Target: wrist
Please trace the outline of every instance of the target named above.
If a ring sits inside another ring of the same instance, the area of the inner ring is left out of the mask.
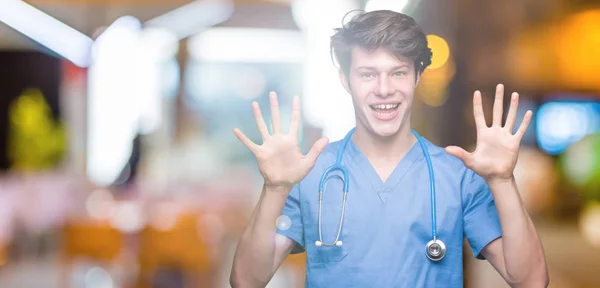
[[[287,199],[287,195],[292,191],[293,186],[287,185],[276,185],[264,183],[264,190],[266,194],[284,195]]]
[[[486,182],[490,188],[501,188],[508,187],[514,185],[515,182],[514,175],[511,174],[509,177],[492,177],[485,179]]]

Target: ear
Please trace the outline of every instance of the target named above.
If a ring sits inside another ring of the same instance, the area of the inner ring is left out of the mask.
[[[350,86],[349,84],[349,80],[345,73],[340,69],[339,71],[338,69],[338,73],[339,75],[340,81],[345,90],[350,94],[351,94]]]
[[[416,81],[415,86],[416,87],[418,86],[421,79],[421,77],[422,73],[417,73],[416,77]]]

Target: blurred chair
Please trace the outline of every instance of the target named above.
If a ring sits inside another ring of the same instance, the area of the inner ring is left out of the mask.
[[[300,288],[305,286],[304,285],[306,273],[306,253],[301,253],[297,254],[292,254],[288,255],[282,264],[282,267],[286,267],[293,271],[296,277],[296,279],[300,280],[296,282],[294,287]]]
[[[125,237],[119,230],[111,226],[110,222],[104,221],[68,221],[62,228],[61,266],[60,287],[69,287],[69,275],[72,270],[73,264],[79,259],[83,259],[94,262],[107,267],[116,262],[122,254],[125,242]]]
[[[210,233],[198,220],[198,214],[192,213],[182,213],[177,216],[172,226],[165,229],[158,229],[151,225],[147,225],[142,231],[140,236],[139,259],[139,265],[140,271],[138,281],[138,288],[175,287],[173,281],[178,282],[181,280],[175,278],[184,277],[185,281],[180,284],[186,287],[212,287],[216,281],[216,266],[213,262],[212,251],[213,247],[201,237],[202,233]],[[161,286],[160,275],[165,275],[173,278],[167,286]]]

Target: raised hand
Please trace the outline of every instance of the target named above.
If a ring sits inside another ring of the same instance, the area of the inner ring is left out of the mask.
[[[510,106],[507,117],[506,123],[502,127],[504,86],[499,84],[496,89],[495,101],[493,108],[493,122],[491,127],[487,127],[482,105],[481,93],[477,90],[474,94],[473,103],[474,115],[477,132],[476,150],[470,153],[459,147],[455,146],[448,146],[445,150],[450,154],[462,160],[465,165],[487,181],[504,180],[508,181],[512,180],[514,170],[518,157],[520,142],[527,129],[532,116],[532,111],[527,111],[521,124],[515,134],[512,133],[516,120],[516,116],[519,99],[518,93],[512,93]]]
[[[265,185],[275,187],[284,186],[291,187],[301,181],[308,173],[313,168],[318,156],[328,143],[328,138],[322,138],[315,142],[313,146],[307,155],[303,155],[298,144],[298,136],[301,119],[300,114],[300,104],[298,96],[293,97],[293,108],[291,121],[288,134],[283,134],[281,130],[281,123],[279,107],[277,96],[274,92],[270,92],[270,99],[273,129],[272,135],[270,135],[257,102],[252,102],[252,107],[257,127],[261,134],[263,143],[258,145],[252,141],[242,132],[237,128],[232,131],[240,141],[256,156],[260,172],[265,180]]]

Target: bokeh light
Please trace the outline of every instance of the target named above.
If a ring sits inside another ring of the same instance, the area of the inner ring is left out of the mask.
[[[592,133],[600,132],[600,103],[586,102],[557,102],[544,103],[538,110],[536,122],[538,143],[541,149],[550,154],[554,155],[562,153],[571,144]]]
[[[110,220],[112,226],[126,233],[132,233],[137,232],[141,230],[145,224],[145,220],[142,216],[142,209],[141,204],[133,201],[121,201],[116,204],[115,211]]]
[[[591,245],[597,248],[600,248],[600,202],[592,202],[585,205],[584,209],[582,210],[579,223],[581,232],[585,240]]]
[[[164,201],[166,202],[157,203],[152,210],[154,212],[149,215],[150,220],[149,224],[154,228],[159,231],[167,231],[173,228],[176,224],[179,216],[181,212],[181,207],[175,203],[168,201]]]
[[[506,71],[510,71],[507,75],[512,82],[524,88],[543,90],[553,89],[583,91],[600,91],[600,73],[597,73],[597,67],[600,67],[600,54],[596,53],[600,48],[600,33],[600,8],[591,10],[585,10],[569,15],[562,15],[561,19],[544,25],[535,25],[514,34],[507,44],[506,55]]]
[[[93,267],[86,272],[85,277],[85,283],[84,288],[111,288],[115,287],[111,275],[107,271],[100,267]]]
[[[600,67],[600,53],[596,52],[600,50],[600,9],[584,11],[573,15],[567,19],[563,23],[558,31],[553,31],[555,38],[555,45],[552,46],[555,50],[557,65],[554,70],[557,72],[557,80],[560,80],[564,86],[580,89],[584,87],[594,88],[600,91],[600,73],[598,73],[598,67]]]
[[[291,220],[287,215],[283,215],[279,217],[278,217],[276,221],[276,224],[277,228],[283,231],[288,230],[291,226]]]
[[[600,134],[595,134],[587,136],[571,145],[561,157],[560,162],[566,178],[572,184],[583,192],[584,200],[595,200],[600,201]]]
[[[86,208],[88,213],[91,218],[99,220],[107,220],[113,215],[115,207],[115,202],[113,197],[110,191],[105,189],[99,189],[92,192],[88,197],[86,201]]]
[[[433,55],[432,54],[431,64],[427,69],[436,69],[442,67],[448,60],[450,56],[450,49],[448,44],[445,39],[437,35],[431,34],[427,35],[428,45],[432,51]]]

